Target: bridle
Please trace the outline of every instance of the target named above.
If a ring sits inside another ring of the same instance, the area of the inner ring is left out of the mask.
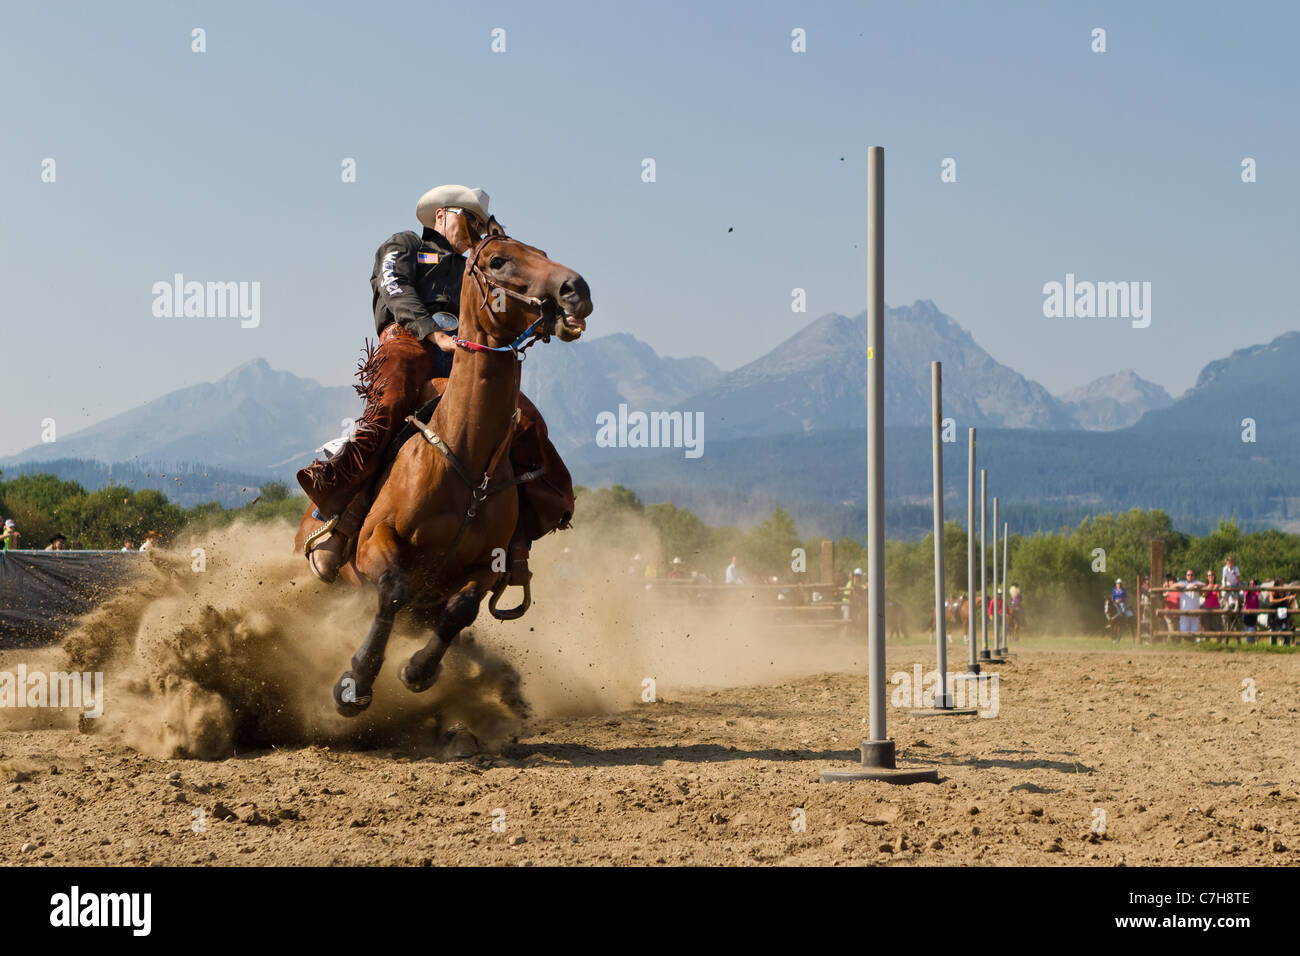
[[[538,341],[550,342],[551,330],[542,328],[558,319],[558,312],[548,317],[545,301],[537,297],[527,296],[510,289],[487,275],[478,264],[481,253],[492,241],[509,240],[508,235],[492,234],[481,238],[469,253],[467,275],[475,281],[480,293],[480,310],[486,312],[490,319],[492,311],[488,305],[490,290],[501,293],[539,311],[539,318],[507,345],[495,347],[469,341],[457,335],[452,337],[456,346],[472,351],[504,353],[513,353],[520,362],[524,361],[524,351]]]

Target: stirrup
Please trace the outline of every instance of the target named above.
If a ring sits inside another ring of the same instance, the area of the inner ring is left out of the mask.
[[[304,542],[304,548],[303,553],[304,557],[309,556],[314,542],[332,532],[337,525],[340,519],[340,515],[336,514],[322,525],[307,536]]]
[[[489,610],[493,617],[499,620],[505,621],[518,619],[527,611],[531,604],[530,578],[522,585],[523,595],[520,603],[517,607],[498,611],[497,604],[500,598],[508,586],[509,576],[508,572],[502,572],[493,588],[489,602]]]

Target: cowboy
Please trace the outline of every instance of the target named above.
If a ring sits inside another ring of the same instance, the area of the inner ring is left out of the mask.
[[[367,404],[350,439],[330,458],[315,461],[297,474],[298,482],[316,507],[312,517],[325,522],[338,519],[333,530],[310,543],[307,555],[312,572],[325,583],[334,581],[347,557],[349,544],[363,524],[370,502],[369,487],[384,461],[384,451],[406,419],[419,405],[421,388],[432,379],[450,376],[466,254],[495,222],[488,215],[489,196],[481,189],[447,184],[427,191],[417,203],[416,216],[424,228],[421,236],[409,231],[394,234],[377,249],[371,279],[373,311],[379,343],[363,364],[361,392]],[[567,527],[574,506],[570,476],[547,437],[544,423],[530,401],[519,395],[520,420],[510,450],[512,461],[532,457],[528,468],[516,468],[516,473],[541,468],[543,476],[520,486],[520,517],[509,548],[510,583],[522,585],[530,576],[527,563],[531,541],[554,529]]]

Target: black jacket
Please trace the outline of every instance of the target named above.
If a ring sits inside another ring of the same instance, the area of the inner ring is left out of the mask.
[[[376,331],[380,332],[393,321],[422,339],[438,328],[431,318],[433,312],[444,311],[458,316],[460,292],[466,258],[455,252],[445,238],[434,230],[425,230],[425,240],[412,231],[397,233],[382,244],[377,252],[371,280]]]

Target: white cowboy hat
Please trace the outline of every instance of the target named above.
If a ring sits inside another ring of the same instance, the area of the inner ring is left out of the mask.
[[[454,184],[449,184],[436,187],[428,191],[418,200],[416,212],[417,218],[425,227],[434,228],[435,214],[438,209],[448,207],[456,207],[463,208],[477,217],[483,225],[488,222],[489,195],[480,188],[471,188]]]

